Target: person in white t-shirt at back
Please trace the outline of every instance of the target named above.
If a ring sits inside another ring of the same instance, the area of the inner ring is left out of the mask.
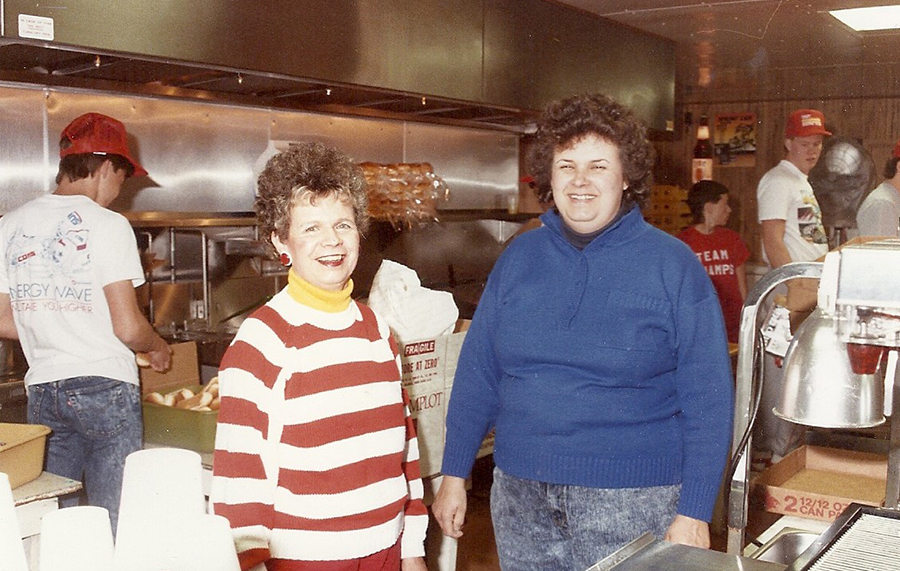
[[[152,368],[162,372],[170,366],[170,349],[164,340],[155,332],[139,306],[134,289],[145,281],[133,230],[125,217],[106,208],[119,194],[126,178],[148,174],[129,152],[124,124],[100,113],[87,113],[73,120],[62,132],[56,191],[30,201],[0,218],[0,337],[19,339],[29,367],[25,377],[29,423],[48,425],[52,430],[46,454],[46,471],[83,482],[89,504],[107,509],[115,532],[126,456],[142,447],[142,422],[139,383],[135,352],[146,352]],[[60,499],[61,507],[75,505],[80,499],[72,496]]]
[[[813,261],[828,252],[827,236],[822,220],[822,213],[807,176],[817,163],[822,153],[824,138],[832,134],[825,127],[825,118],[822,112],[814,109],[798,109],[789,116],[785,130],[785,157],[763,176],[757,187],[758,217],[762,240],[762,252],[765,260],[773,270],[791,262]],[[753,469],[762,469],[800,444],[805,434],[802,427],[776,417],[771,410],[780,397],[783,372],[780,367],[780,360],[768,352],[765,359],[763,394],[755,430]]]
[[[858,210],[856,218],[860,236],[875,236],[898,237],[900,233],[900,167],[900,139],[893,148],[891,157],[887,160],[883,173],[885,180],[880,185],[870,192]]]

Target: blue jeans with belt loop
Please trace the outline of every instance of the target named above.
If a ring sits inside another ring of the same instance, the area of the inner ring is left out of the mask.
[[[142,419],[139,387],[131,383],[99,376],[84,376],[28,386],[28,423],[47,425],[53,430],[48,442],[46,461],[46,471],[83,482],[89,504],[105,508],[109,511],[113,534],[115,533],[122,486],[125,460],[129,453],[142,449]],[[78,504],[78,497],[59,498],[61,508]]]
[[[661,540],[675,516],[681,485],[640,488],[607,489],[545,483],[514,477],[495,467],[491,496],[491,511],[501,570],[506,571],[584,571],[647,531]]]

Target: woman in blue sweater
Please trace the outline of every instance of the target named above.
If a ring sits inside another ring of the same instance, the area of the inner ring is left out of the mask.
[[[442,485],[432,509],[446,536],[461,537],[466,505],[465,481],[485,433],[496,428],[491,513],[503,571],[582,571],[645,532],[679,543],[709,548],[709,526],[731,440],[733,386],[724,325],[715,290],[695,255],[685,244],[644,222],[639,207],[650,191],[653,154],[644,127],[629,110],[603,95],[584,95],[553,103],[544,112],[536,135],[531,164],[540,199],[555,206],[541,217],[544,226],[517,237],[493,268],[463,345],[449,405]]]

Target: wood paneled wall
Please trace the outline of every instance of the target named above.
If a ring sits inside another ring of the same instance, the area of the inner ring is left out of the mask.
[[[805,98],[784,97],[790,90],[786,85],[769,93],[759,85],[771,85],[774,76],[784,80],[783,73],[772,73],[765,82],[758,80],[746,85],[742,97],[736,97],[738,91],[731,85],[718,87],[714,85],[703,91],[680,88],[676,100],[675,132],[654,143],[659,157],[655,179],[661,183],[690,187],[689,165],[695,140],[696,122],[701,115],[709,116],[711,125],[715,114],[734,113],[755,113],[757,118],[755,167],[714,166],[714,178],[730,188],[733,210],[729,226],[740,233],[753,253],[753,261],[761,262],[755,189],[759,179],[784,156],[784,127],[787,116],[795,109],[809,107],[821,110],[825,115],[827,128],[835,134],[857,139],[873,157],[878,175],[876,184],[881,182],[881,172],[900,134],[900,86],[896,80],[897,73],[884,73],[879,80],[873,76],[871,66],[860,65],[858,69],[847,68],[831,74],[813,73],[796,74]],[[685,122],[686,113],[693,117],[690,127]],[[868,85],[868,94],[862,93],[861,85]],[[843,84],[847,95],[839,95]]]

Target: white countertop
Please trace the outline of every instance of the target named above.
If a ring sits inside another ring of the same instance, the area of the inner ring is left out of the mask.
[[[82,488],[81,482],[44,471],[38,478],[13,489],[12,493],[15,504],[17,506],[40,500],[53,498],[75,492]]]

